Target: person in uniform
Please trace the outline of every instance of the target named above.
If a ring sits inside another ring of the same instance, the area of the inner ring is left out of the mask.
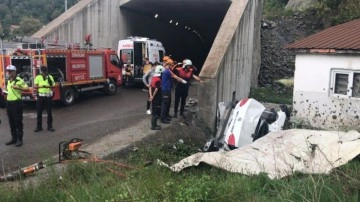
[[[177,83],[178,82],[185,84],[188,82],[183,79],[182,79],[174,74],[170,69],[173,64],[173,60],[169,59],[165,62],[165,69],[162,73],[162,79],[161,83],[162,87],[162,101],[161,114],[161,118],[160,122],[165,124],[169,124],[171,119],[169,113],[171,102],[171,92],[173,83],[173,79],[175,79]]]
[[[152,104],[152,109],[151,130],[161,130],[161,126],[157,125],[157,119],[160,117],[161,113],[162,98],[161,81],[161,76],[162,72],[166,69],[161,65],[157,65],[155,69],[154,74],[150,83],[149,92],[149,100]]]
[[[6,71],[8,72],[9,78],[7,82],[7,114],[9,122],[11,134],[11,140],[5,143],[8,145],[17,144],[14,146],[19,147],[23,145],[23,133],[24,135],[23,126],[23,111],[22,92],[28,91],[29,89],[27,85],[21,78],[17,76],[16,71],[16,67],[12,65],[6,66]]]
[[[200,83],[204,83],[203,82],[198,76],[194,75],[193,70],[193,68],[191,60],[187,59],[186,58],[183,62],[182,66],[175,69],[174,68],[174,73],[179,77],[187,82],[186,84],[180,83],[177,84],[175,90],[175,95],[174,114],[173,118],[177,118],[177,114],[180,100],[181,100],[180,107],[180,116],[184,116],[184,110],[187,96],[188,96],[190,82],[192,78],[200,82]]]
[[[52,88],[53,88],[55,84],[54,80],[52,76],[48,74],[48,71],[46,66],[41,66],[40,69],[41,74],[37,75],[35,78],[34,85],[37,90],[37,104],[36,102],[37,110],[37,126],[34,132],[37,132],[42,131],[42,113],[44,108],[46,107],[47,113],[47,130],[52,132],[55,131],[52,124],[53,123],[52,110],[52,103],[53,93]]]

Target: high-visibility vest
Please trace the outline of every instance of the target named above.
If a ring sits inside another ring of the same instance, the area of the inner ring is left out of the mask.
[[[7,96],[7,100],[10,101],[22,100],[21,90],[17,89],[14,89],[13,86],[16,85],[23,88],[27,88],[28,87],[24,80],[19,77],[17,77],[13,80],[8,80],[7,85],[7,89],[8,93]]]

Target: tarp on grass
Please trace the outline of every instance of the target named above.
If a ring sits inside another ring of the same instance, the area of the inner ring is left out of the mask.
[[[215,152],[197,153],[184,159],[177,163],[171,166],[159,161],[159,163],[170,168],[173,172],[178,172],[185,168],[192,166],[197,166],[201,162],[232,172],[241,173],[247,175],[255,175],[261,173],[267,173],[269,178],[274,179],[281,178],[297,172],[312,174],[327,174],[333,169],[345,164],[360,154],[360,133],[356,131],[343,132],[335,131],[324,131],[296,129],[272,132],[252,143],[241,148],[226,152],[224,151]]]

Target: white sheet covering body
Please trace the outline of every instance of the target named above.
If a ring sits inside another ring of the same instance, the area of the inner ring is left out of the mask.
[[[321,173],[325,174],[329,173],[332,169],[343,165],[360,154],[360,134],[356,131],[343,132],[335,131],[324,131],[296,129],[272,132],[252,143],[231,151],[197,153],[184,159],[170,167],[159,160],[160,164],[167,166],[173,171],[178,172],[187,167],[196,166],[201,162],[232,172],[241,173],[247,175],[255,175],[261,173],[267,173],[270,179],[281,178],[292,174],[295,172],[319,174]]]

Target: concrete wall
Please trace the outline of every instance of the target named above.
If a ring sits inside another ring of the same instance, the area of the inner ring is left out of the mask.
[[[256,85],[258,73],[260,66],[261,51],[260,40],[261,16],[263,0],[234,0],[227,13],[221,26],[216,37],[212,47],[203,66],[200,76],[207,83],[204,85],[200,85],[198,90],[199,100],[199,110],[200,116],[212,131],[215,129],[215,120],[217,103],[224,101],[231,101],[232,93],[235,92],[237,99],[245,98],[249,95],[251,84]]]
[[[295,119],[297,123],[324,129],[346,129],[351,128],[356,129],[360,129],[359,123],[360,109],[360,98],[356,98],[343,95],[334,94],[334,75],[330,73],[333,71],[360,71],[360,59],[358,55],[327,55],[305,54],[296,55],[295,68],[293,103]],[[351,89],[349,89],[348,94],[351,95]]]
[[[119,0],[82,0],[42,29],[35,33],[32,37],[40,38],[45,35],[45,39],[54,39],[58,38],[64,41],[79,42],[77,43],[83,44],[85,35],[92,34],[92,36],[94,47],[110,47],[115,49],[117,46],[118,40],[128,36],[128,29],[126,29],[129,24],[123,19],[124,17],[120,10]]]

